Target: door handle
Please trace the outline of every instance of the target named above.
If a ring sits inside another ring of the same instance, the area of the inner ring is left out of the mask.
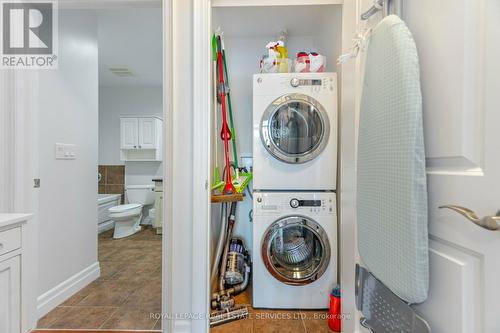
[[[493,231],[499,230],[500,215],[500,211],[497,212],[497,215],[493,216],[486,216],[482,218],[478,217],[475,212],[465,207],[458,206],[454,205],[445,205],[438,208],[442,209],[445,208],[450,209],[462,215],[475,224],[485,229]]]

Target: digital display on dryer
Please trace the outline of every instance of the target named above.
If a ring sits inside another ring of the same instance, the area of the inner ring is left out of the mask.
[[[320,207],[321,205],[321,200],[299,200],[299,206],[312,207]]]

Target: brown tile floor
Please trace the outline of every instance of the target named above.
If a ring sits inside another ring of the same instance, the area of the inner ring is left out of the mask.
[[[77,293],[38,321],[38,328],[51,329],[88,329],[125,330],[143,330],[160,329],[160,324],[156,317],[151,318],[151,314],[161,313],[161,235],[157,235],[153,229],[147,228],[132,236],[118,240],[112,239],[112,230],[99,235],[98,246],[98,252],[101,269],[101,277]]]
[[[287,310],[254,309],[251,305],[251,288],[236,297],[236,303],[248,305],[249,311],[249,318],[236,321],[215,327],[210,330],[211,333],[232,333],[236,332],[241,333],[331,333],[327,325],[327,311],[297,310],[293,311]]]

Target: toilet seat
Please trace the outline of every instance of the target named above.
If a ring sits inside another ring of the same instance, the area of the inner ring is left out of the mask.
[[[123,204],[125,205],[120,205],[112,207],[109,210],[110,213],[121,213],[139,208],[143,208],[141,204]]]
[[[113,238],[117,239],[126,237],[131,235],[141,230],[140,223],[142,218],[142,214],[143,204],[126,204],[113,207],[109,209],[109,215],[110,219],[114,222],[114,233]]]

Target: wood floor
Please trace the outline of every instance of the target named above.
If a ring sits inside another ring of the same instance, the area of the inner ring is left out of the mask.
[[[98,329],[107,330],[161,330],[160,323],[158,319],[161,311],[161,235],[157,235],[153,229],[147,228],[132,236],[117,240],[112,239],[112,230],[99,235],[98,252],[101,269],[101,277],[77,293],[38,321],[38,329],[64,329],[94,330]]]

